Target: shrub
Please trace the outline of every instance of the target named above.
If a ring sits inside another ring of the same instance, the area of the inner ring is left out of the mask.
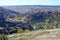
[[[16,28],[12,27],[11,28],[10,32],[17,30]]]
[[[19,28],[17,31],[17,33],[23,33],[24,31],[23,30]]]
[[[0,36],[0,40],[8,40],[7,36],[3,34],[1,35]]]
[[[25,29],[25,32],[30,32],[30,30],[29,29]]]
[[[43,22],[37,22],[32,25],[34,29],[37,29],[35,30],[39,29],[43,29],[43,26],[46,24]]]
[[[8,15],[7,18],[15,18],[15,16],[13,15]]]

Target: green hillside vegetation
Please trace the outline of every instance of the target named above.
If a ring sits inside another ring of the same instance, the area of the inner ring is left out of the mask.
[[[0,35],[0,40],[8,40],[8,39],[7,35],[1,34]]]
[[[52,12],[50,16],[46,16],[45,19],[45,21],[43,22],[35,21],[37,22],[30,24],[36,29],[48,29],[51,28],[49,29],[54,28],[60,28],[59,24],[60,26],[60,18],[58,17],[53,13]]]

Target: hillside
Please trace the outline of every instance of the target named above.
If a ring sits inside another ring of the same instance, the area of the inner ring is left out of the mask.
[[[36,5],[30,6],[30,5],[29,6],[27,5],[27,6],[5,6],[0,8],[0,12],[2,14],[3,13],[4,14],[3,16],[5,16],[3,17],[4,18],[5,23],[2,21],[1,23],[3,23],[7,27],[8,26],[8,29],[10,27],[18,28],[18,27],[20,28],[21,27],[24,31],[25,29],[33,30],[33,29],[38,30],[38,29],[55,29],[55,28],[60,28],[60,6],[40,6],[40,5],[38,5],[36,6]],[[1,24],[2,25],[2,24]]]
[[[28,22],[28,21],[23,20],[25,19],[20,18],[20,16],[19,12],[17,12],[4,8],[0,7],[0,34],[8,34],[17,33],[17,30],[20,28],[24,30],[26,29],[33,30],[33,28]]]
[[[27,33],[16,34],[8,35],[9,40],[60,40],[60,35],[59,37],[60,33],[60,31],[59,33],[60,29],[51,29],[49,30],[38,30]]]
[[[30,25],[32,25],[34,28],[36,27],[37,29],[40,29],[41,28],[43,29],[43,28],[59,28],[60,25],[60,6],[41,6],[41,5],[26,5],[26,6],[5,6],[4,8],[7,8],[7,9],[14,10],[14,11],[19,12],[20,15],[21,16],[21,18],[26,18],[24,20],[26,20],[29,21]],[[38,27],[36,27],[37,25]],[[37,24],[38,24],[38,25]]]

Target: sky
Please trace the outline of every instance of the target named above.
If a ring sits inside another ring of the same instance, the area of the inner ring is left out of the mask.
[[[0,0],[0,6],[4,6],[13,5],[60,5],[60,0]]]

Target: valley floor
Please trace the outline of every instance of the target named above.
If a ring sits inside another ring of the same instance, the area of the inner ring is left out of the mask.
[[[16,34],[8,35],[9,40],[60,40],[60,29],[49,29],[45,30],[37,30],[27,33]]]

